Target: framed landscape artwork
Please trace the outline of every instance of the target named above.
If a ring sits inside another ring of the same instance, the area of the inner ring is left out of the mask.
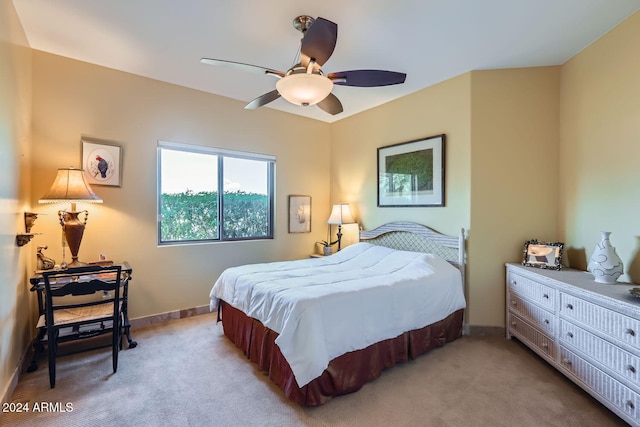
[[[445,134],[378,148],[377,154],[378,167],[378,207],[410,207],[427,206],[442,207],[445,203]]]

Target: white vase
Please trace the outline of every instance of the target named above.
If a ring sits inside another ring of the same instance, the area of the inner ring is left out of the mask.
[[[323,255],[327,256],[332,255],[332,247],[330,246],[324,246],[323,249]]]
[[[617,280],[623,273],[623,264],[615,249],[611,244],[609,238],[610,232],[601,231],[601,241],[597,244],[588,264],[588,271],[593,275],[596,282],[608,284],[615,284]]]

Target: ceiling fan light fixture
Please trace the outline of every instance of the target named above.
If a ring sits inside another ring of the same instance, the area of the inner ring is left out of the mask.
[[[321,74],[303,73],[290,74],[282,78],[276,82],[276,88],[280,95],[290,102],[297,105],[304,106],[314,105],[323,100],[331,93],[333,86],[333,82],[328,78]]]
[[[209,58],[201,58],[202,63],[213,65],[225,65],[276,77],[280,79],[276,83],[276,88],[255,98],[246,105],[245,109],[252,110],[266,105],[282,97],[292,104],[302,106],[316,105],[322,110],[332,115],[340,114],[344,111],[341,102],[332,92],[334,85],[362,87],[374,87],[400,84],[405,82],[406,74],[384,70],[367,69],[333,72],[325,75],[321,68],[333,54],[336,45],[338,28],[336,24],[322,17],[314,18],[303,14],[294,19],[293,24],[295,28],[303,33],[297,57],[299,61],[285,72],[265,67],[232,61]]]

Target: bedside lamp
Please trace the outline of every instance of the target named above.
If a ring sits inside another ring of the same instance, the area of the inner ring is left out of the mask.
[[[82,169],[68,168],[60,168],[58,172],[53,184],[46,194],[39,200],[39,203],[52,203],[71,202],[71,211],[62,210],[58,211],[58,214],[63,231],[72,256],[72,262],[67,266],[72,267],[80,266],[85,264],[78,261],[78,252],[82,239],[88,215],[88,210],[76,211],[76,202],[99,203],[103,203],[102,199],[95,194],[85,179]],[[85,214],[83,219],[78,217],[81,212]]]
[[[341,248],[341,236],[342,238],[341,228],[342,224],[347,224],[356,223],[351,213],[349,205],[345,203],[340,203],[338,204],[334,204],[329,219],[327,220],[327,224],[332,225],[338,225],[337,241],[338,243],[338,252]]]

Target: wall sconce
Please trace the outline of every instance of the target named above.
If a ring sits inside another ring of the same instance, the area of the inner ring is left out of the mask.
[[[71,211],[59,210],[58,214],[63,231],[72,256],[72,262],[67,266],[72,267],[86,265],[78,261],[78,252],[82,239],[88,215],[88,210],[76,211],[76,202],[103,203],[102,199],[95,194],[85,179],[82,169],[68,168],[60,168],[58,173],[50,189],[39,201],[39,203],[50,203],[71,202]],[[82,220],[77,216],[82,213],[86,214]]]
[[[340,203],[338,204],[334,204],[329,219],[327,220],[327,224],[332,225],[338,225],[337,239],[338,247],[339,252],[341,248],[341,239],[342,235],[341,230],[341,226],[344,224],[351,224],[356,222],[353,217],[348,204],[344,203]]]
[[[31,229],[38,215],[37,213],[29,212],[24,212],[25,233],[20,233],[16,235],[16,242],[17,246],[21,247],[30,242],[30,240],[36,235],[33,233],[31,233]]]

